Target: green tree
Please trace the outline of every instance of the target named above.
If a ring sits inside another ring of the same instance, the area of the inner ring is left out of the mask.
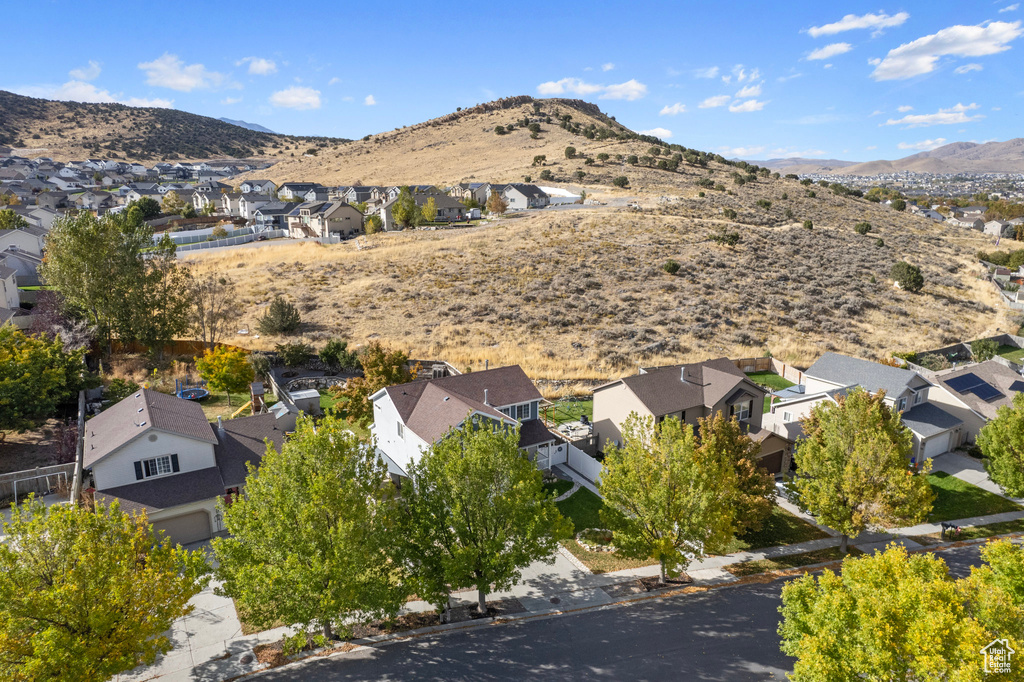
[[[546,155],[534,155],[532,166],[543,166],[546,161]]]
[[[508,208],[508,202],[497,192],[491,192],[491,193],[487,200],[486,205],[488,212],[495,214],[502,214],[506,212]]]
[[[358,367],[359,360],[356,352],[349,349],[347,341],[339,339],[332,339],[325,344],[318,354],[319,359],[332,369],[341,369]]]
[[[665,272],[671,275],[674,275],[678,273],[681,267],[679,263],[673,259],[669,259],[663,264],[662,268]]]
[[[228,237],[228,231],[221,225],[217,225],[211,232],[210,237],[214,240],[224,239]]]
[[[1003,541],[982,547],[984,566],[972,568],[971,576],[953,581],[944,560],[930,553],[909,555],[904,547],[892,545],[883,553],[844,560],[840,576],[826,569],[819,577],[809,574],[785,584],[782,593],[782,622],[779,627],[783,652],[797,659],[790,679],[796,682],[827,680],[970,680],[980,682],[984,677],[979,651],[994,638],[1008,638],[1011,649],[1020,650],[1024,612],[1021,608],[1020,582],[1024,561],[1021,549]]]
[[[868,222],[860,222],[855,225],[854,229],[857,234],[865,235],[872,231],[872,225]]]
[[[895,282],[899,284],[900,288],[910,292],[917,293],[923,288],[924,280],[920,268],[905,261],[899,261],[893,265],[890,272],[890,276]]]
[[[237,315],[237,301],[231,281],[227,278],[213,274],[202,276],[194,276],[189,287],[189,298],[191,302],[190,320],[194,333],[207,347],[212,349],[218,340],[231,326]]]
[[[361,444],[340,420],[327,416],[314,426],[312,419],[300,418],[294,435],[286,440],[280,452],[269,446],[257,471],[250,463],[244,494],[224,510],[225,524],[231,535],[213,540],[213,548],[220,565],[216,575],[223,583],[218,592],[232,597],[249,622],[260,629],[272,627],[281,622],[300,624],[305,629],[319,629],[327,640],[333,637],[335,630],[394,616],[407,597],[397,564],[389,555],[400,539],[394,531],[400,525],[388,470],[369,445]]]
[[[10,521],[3,522],[7,542],[0,543],[0,651],[0,677],[9,680],[105,680],[143,664],[152,664],[157,656],[173,648],[166,634],[174,620],[192,611],[188,601],[206,585],[208,569],[201,552],[188,552],[155,535],[144,514],[130,515],[117,506],[89,508],[76,505],[46,505],[34,499],[27,504],[12,509]]]
[[[612,182],[613,185],[620,188],[627,188],[629,185],[629,179],[625,176],[617,176]]]
[[[735,532],[732,504],[737,494],[738,486],[735,468],[723,458],[710,457],[697,446],[692,427],[675,419],[668,419],[655,426],[650,418],[639,418],[634,412],[626,420],[622,428],[623,446],[609,445],[606,449],[599,490],[606,503],[599,513],[602,520],[613,533],[613,543],[624,556],[641,559],[654,559],[660,562],[660,581],[685,569],[691,560],[722,549]]]
[[[220,346],[214,349],[207,349],[202,357],[195,357],[196,369],[212,391],[224,391],[227,396],[229,407],[231,404],[230,393],[244,393],[255,378],[254,367],[248,362],[248,352],[243,349]]]
[[[550,169],[543,169],[540,174],[540,180],[545,181],[550,181],[554,179],[552,173]]]
[[[66,351],[60,338],[47,339],[42,336],[28,336],[10,324],[0,325],[0,444],[8,430],[22,431],[37,426],[53,415],[61,402],[71,401],[84,384],[86,369],[84,358],[86,349]]]
[[[295,331],[301,322],[300,313],[295,306],[278,294],[272,301],[265,313],[257,319],[257,327],[262,334],[288,334]]]
[[[382,227],[382,221],[379,215],[374,214],[366,217],[364,221],[364,230],[367,235],[375,234],[381,231]]]
[[[130,309],[131,317],[128,323],[131,335],[162,359],[164,346],[188,331],[192,323],[195,302],[192,298],[193,284],[191,271],[175,257],[175,244],[165,235],[157,250],[144,260],[141,277],[135,283],[130,294],[133,304]]]
[[[608,153],[602,153],[604,152],[597,154],[597,159],[602,163],[608,161],[610,157]]]
[[[635,155],[628,155],[626,158],[626,163],[630,165],[637,165],[639,162],[639,158]]]
[[[736,533],[741,534],[759,531],[770,516],[775,502],[776,492],[774,475],[758,464],[761,451],[760,445],[752,440],[735,417],[727,419],[721,411],[699,420],[700,447],[704,459],[715,462],[724,461],[732,465],[736,474],[736,490],[732,508],[734,513]]]
[[[573,146],[567,146],[564,153],[566,159],[573,159],[576,157],[577,149]]]
[[[28,227],[29,223],[24,217],[12,210],[3,208],[0,212],[0,230],[18,229]]]
[[[906,201],[900,198],[896,198],[898,199],[893,200],[892,205],[893,209],[900,212],[905,211],[906,207]]]
[[[1016,497],[1024,496],[1024,393],[1018,393],[1014,396],[1012,406],[1007,405],[998,408],[996,418],[983,427],[977,439],[977,443],[985,458],[986,468],[993,481],[1002,487],[1007,494]]]
[[[201,215],[206,216],[212,216],[217,213],[217,205],[215,201],[211,200],[206,202],[203,206],[201,211]]]
[[[185,207],[186,203],[179,195],[177,191],[171,190],[164,194],[161,202],[163,213],[167,215],[182,215]]]
[[[396,222],[403,227],[408,227],[417,224],[420,218],[420,211],[410,190],[408,187],[402,187],[396,200],[392,206],[392,214]]]
[[[983,362],[992,359],[996,354],[1000,346],[992,339],[980,339],[971,343],[971,351],[973,359],[977,362]]]
[[[586,176],[586,172],[582,170],[578,170],[574,174],[577,180],[577,181],[582,182],[583,180]]]
[[[421,214],[423,222],[432,222],[436,219],[437,213],[437,206],[434,197],[430,197],[421,209]]]
[[[139,209],[141,220],[151,220],[159,217],[161,210],[160,203],[151,197],[140,197],[142,198],[128,204],[128,209],[135,208]]]
[[[841,552],[846,553],[849,538],[857,536],[870,525],[913,525],[927,519],[935,497],[925,476],[931,467],[931,460],[925,460],[916,474],[909,468],[913,452],[912,433],[901,421],[899,414],[885,405],[883,392],[873,395],[858,387],[836,402],[824,401],[815,406],[808,417],[802,420],[805,436],[795,454],[799,474],[789,485],[796,495],[802,508],[814,514],[820,523],[842,533]]]
[[[410,479],[403,484],[403,497],[408,509],[404,519],[405,562],[416,593],[440,608],[447,604],[450,591],[473,586],[477,587],[479,613],[486,613],[486,596],[489,591],[509,589],[519,580],[523,568],[535,561],[553,562],[558,541],[571,535],[571,523],[563,519],[552,499],[544,492],[541,473],[519,448],[519,430],[484,418],[468,420],[461,427],[450,431],[409,468]]]
[[[336,387],[331,390],[339,397],[345,400],[344,412],[349,423],[367,426],[373,421],[373,406],[369,396],[386,387],[409,382],[415,378],[415,373],[408,368],[408,356],[400,350],[390,350],[375,340],[362,349],[358,359],[363,371],[363,376],[350,378],[343,389]]]
[[[285,344],[276,344],[275,351],[283,364],[289,367],[296,367],[304,364],[316,354],[312,346],[303,342]]]

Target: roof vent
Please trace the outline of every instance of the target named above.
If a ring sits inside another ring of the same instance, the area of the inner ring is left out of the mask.
[[[680,378],[681,382],[686,383],[687,383],[687,380],[685,374],[685,367],[681,367],[681,374]]]
[[[137,393],[134,397],[136,398],[140,398],[141,397],[141,393]]]
[[[144,421],[138,426],[142,427],[145,426],[147,422],[145,421]]]
[[[449,400],[449,396],[445,396],[443,399],[443,401],[447,402]]]
[[[140,413],[144,412],[143,411],[143,408],[138,408],[137,412]]]
[[[485,388],[484,391],[484,401],[483,401],[485,405],[489,405],[488,394],[488,389]]]

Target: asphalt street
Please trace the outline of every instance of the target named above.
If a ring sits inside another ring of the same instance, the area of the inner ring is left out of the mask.
[[[777,631],[782,579],[770,583],[721,588],[708,592],[568,615],[535,619],[428,636],[362,650],[329,659],[313,659],[297,667],[257,675],[260,681],[301,679],[305,682],[348,680],[690,680],[712,681],[785,680],[792,661],[780,652]],[[940,552],[955,577],[965,576],[978,560],[977,546]]]

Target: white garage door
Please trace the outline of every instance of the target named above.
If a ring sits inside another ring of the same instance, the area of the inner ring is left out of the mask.
[[[153,522],[154,531],[164,531],[165,535],[175,542],[181,544],[188,544],[212,537],[209,516],[204,510],[186,514]]]
[[[934,437],[925,442],[922,457],[926,459],[935,457],[949,451],[949,443],[950,433],[945,433]]]

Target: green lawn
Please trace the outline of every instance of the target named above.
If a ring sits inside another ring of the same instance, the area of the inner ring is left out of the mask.
[[[745,374],[754,382],[764,387],[770,391],[775,391],[784,389],[795,385],[794,383],[773,372],[767,371],[749,372]],[[763,405],[763,413],[769,413],[772,398],[770,395],[765,397]]]
[[[737,537],[726,548],[724,553],[731,553],[739,551],[754,550],[772,546],[787,545],[828,537],[828,534],[777,505],[773,507],[772,513],[761,530]]]
[[[779,570],[783,570],[820,563],[843,560],[844,556],[840,552],[837,546],[805,553],[780,557],[772,559],[753,560],[725,566],[724,569],[737,577],[741,577]],[[854,547],[850,547],[848,556],[854,556],[864,553]]]
[[[1024,349],[1022,349],[1003,344],[997,349],[996,354],[1012,362],[1019,364],[1024,364]]]
[[[579,421],[581,415],[586,415],[589,420],[592,420],[593,414],[593,399],[586,400],[564,400],[556,401],[551,405],[542,409],[542,416],[546,415],[548,419],[558,424],[575,421]]]
[[[572,520],[575,527],[575,533],[587,528],[603,528],[599,515],[599,511],[603,505],[603,500],[588,489],[581,487],[575,494],[563,501],[556,503],[563,516]]]
[[[927,519],[931,522],[946,521],[1020,510],[1020,506],[1006,499],[982,489],[945,472],[934,472],[927,477],[936,497],[932,511]]]
[[[546,492],[556,497],[563,494],[572,488],[574,482],[559,479],[552,482],[542,484]]]
[[[962,528],[960,535],[952,537],[947,534],[945,541],[956,540],[969,540],[989,537],[1006,534],[1024,532],[1024,519],[977,526]],[[943,541],[939,533],[910,537],[921,544],[935,544]]]

